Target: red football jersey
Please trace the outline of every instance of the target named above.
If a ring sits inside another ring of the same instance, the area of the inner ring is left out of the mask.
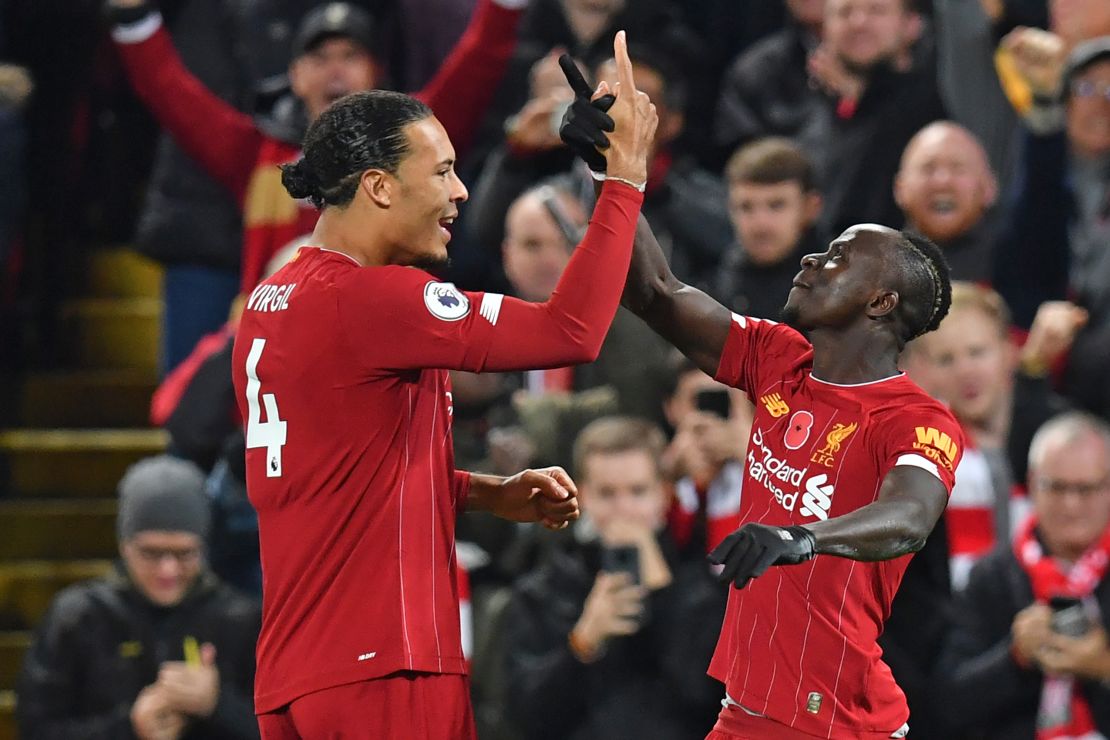
[[[596,352],[618,307],[642,194],[620,183],[605,183],[588,230],[550,301],[531,304],[498,294],[464,292],[419,269],[398,266],[362,267],[348,255],[315,247],[301,248],[295,259],[252,291],[241,318],[233,354],[233,378],[246,432],[247,490],[258,515],[263,581],[263,622],[257,650],[256,712],[272,711],[308,692],[404,670],[444,673],[467,672],[461,644],[455,564],[455,520],[469,489],[469,475],[454,470],[451,431],[452,398],[447,369],[510,370],[581,363]]]
[[[777,323],[735,315],[717,373],[717,380],[745,390],[757,408],[748,447],[741,499],[741,521],[783,526],[802,525],[843,515],[876,501],[884,477],[895,465],[915,465],[933,472],[950,492],[963,445],[960,429],[950,413],[902,374],[872,383],[845,385],[828,383],[812,376],[812,347],[797,331]],[[889,736],[908,720],[908,707],[876,644],[910,556],[873,564],[822,554],[805,564],[772,568],[740,590],[731,589],[722,632],[708,673],[726,684],[727,695],[744,707],[804,733],[827,738]]]

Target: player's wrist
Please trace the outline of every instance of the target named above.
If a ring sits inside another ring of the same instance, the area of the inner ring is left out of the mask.
[[[797,525],[784,528],[792,536],[794,545],[790,553],[790,564],[796,564],[810,560],[817,554],[816,545],[816,536],[808,529],[803,526]]]

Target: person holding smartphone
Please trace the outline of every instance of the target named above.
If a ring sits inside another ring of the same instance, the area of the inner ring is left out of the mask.
[[[705,600],[690,588],[665,525],[668,497],[659,463],[664,444],[662,432],[648,421],[627,417],[606,417],[589,424],[575,440],[574,468],[583,520],[565,540],[555,545],[539,569],[516,583],[504,622],[508,693],[506,709],[523,736],[535,740],[583,740],[587,738],[630,737],[665,740],[701,739],[713,724],[720,693],[703,672],[712,650],[714,629],[723,612],[724,601],[708,593]]]
[[[950,727],[946,737],[969,731],[983,738],[1110,738],[1110,649],[1106,632],[1110,629],[1110,471],[1110,428],[1104,420],[1081,412],[1066,412],[1046,422],[1035,434],[1029,453],[1029,491],[1034,512],[1020,527],[1013,546],[1001,548],[976,563],[968,582],[954,609],[957,619],[938,673],[946,678],[936,696]]]
[[[662,458],[666,477],[674,482],[675,495],[669,514],[671,532],[684,555],[710,551],[740,525],[740,491],[743,475],[743,461],[751,426],[751,405],[742,394],[716,381],[680,353],[675,352],[671,359],[673,389],[664,402],[664,413],[675,433]]]

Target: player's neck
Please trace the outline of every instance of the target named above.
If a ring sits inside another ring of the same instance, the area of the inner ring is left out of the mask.
[[[381,266],[389,263],[384,256],[386,250],[380,240],[370,240],[366,235],[380,233],[380,230],[374,229],[366,224],[366,220],[350,208],[344,209],[329,207],[323,210],[313,232],[310,244],[347,255],[363,266]]]
[[[836,332],[818,329],[811,332],[810,339],[813,346],[813,375],[826,382],[847,385],[876,381],[897,375],[900,371],[897,365],[898,352],[891,339],[871,333],[853,332]]]

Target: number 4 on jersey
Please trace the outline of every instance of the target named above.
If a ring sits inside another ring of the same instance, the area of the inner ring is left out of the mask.
[[[282,450],[287,438],[287,423],[280,418],[275,396],[271,393],[261,394],[266,410],[266,421],[262,423],[259,399],[262,384],[256,370],[266,343],[266,339],[254,338],[246,363],[246,398],[248,405],[248,418],[246,434],[246,449],[266,447],[266,477],[282,477]]]

